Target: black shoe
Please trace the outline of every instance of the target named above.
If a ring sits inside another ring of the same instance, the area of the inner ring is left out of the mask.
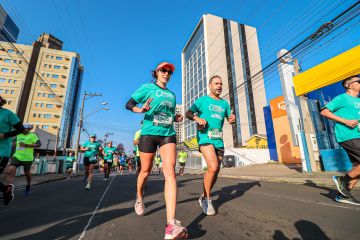
[[[356,199],[352,196],[353,197],[345,197],[341,194],[339,194],[335,197],[335,201],[342,203],[345,203],[354,205],[358,205],[358,206],[360,205],[360,201]]]
[[[7,187],[7,189],[3,194],[3,204],[5,205],[9,205],[14,199],[14,186],[13,184],[9,184]]]
[[[343,196],[348,198],[352,196],[348,187],[346,183],[342,180],[340,176],[333,176],[332,178],[335,183],[338,190]]]

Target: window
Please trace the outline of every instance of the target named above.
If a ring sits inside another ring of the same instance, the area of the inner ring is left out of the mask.
[[[49,55],[46,55],[46,58],[49,58]]]
[[[48,129],[49,127],[49,125],[44,125],[43,124],[42,129]]]
[[[63,58],[59,56],[58,57],[57,55],[56,60],[62,60]]]
[[[12,102],[13,101],[8,101],[7,103],[9,106]]]
[[[48,94],[48,97],[51,98],[55,98],[55,94]]]
[[[16,74],[18,74],[20,70],[16,70]]]
[[[6,81],[6,79],[0,78],[0,83],[5,83]]]
[[[11,94],[14,94],[16,92],[13,90],[11,90]]]
[[[13,80],[13,83],[16,84],[17,80]]]
[[[40,83],[40,86],[45,86],[45,83]]]
[[[38,114],[38,117],[41,118],[42,118],[42,114]]]
[[[8,53],[14,53],[14,50],[12,49],[8,49]]]
[[[43,93],[42,96],[45,97],[46,97],[46,93]]]
[[[44,67],[47,67],[48,65],[49,64],[44,64]]]
[[[53,78],[57,79],[58,77],[59,79],[59,75],[55,74],[53,74],[52,77]]]
[[[33,117],[36,118],[37,114],[35,113],[34,112]]]
[[[8,83],[11,83],[12,80],[10,79],[9,78]]]
[[[40,97],[41,95],[41,93],[37,93],[37,96]]]
[[[39,107],[39,103],[37,103],[36,102],[35,107]]]
[[[42,103],[41,102],[40,107],[43,107],[45,105]]]
[[[52,65],[50,63],[49,68],[52,68]]]
[[[17,60],[14,60],[14,63],[17,63]]]
[[[5,73],[9,72],[9,69],[5,68],[3,68],[2,67],[1,72]]]
[[[46,108],[53,108],[54,105],[52,104],[46,104]]]
[[[54,69],[60,69],[60,66],[58,65],[54,65]]]
[[[9,92],[9,90],[5,90],[5,94],[8,94]]]
[[[51,118],[51,114],[44,114],[44,118],[49,119]]]
[[[22,61],[19,61],[19,64],[22,64]]]
[[[45,75],[45,73],[44,73],[41,74],[43,78]]]
[[[13,69],[12,68],[11,73],[15,73],[15,70]]]
[[[56,88],[57,86],[57,84],[50,84],[51,89],[52,88]]]
[[[4,59],[4,62],[7,63],[11,63],[11,59]]]
[[[52,59],[54,59],[54,56],[49,57]]]
[[[47,77],[50,77],[50,74],[46,74]]]
[[[0,93],[3,93],[4,91],[4,89],[0,89]]]

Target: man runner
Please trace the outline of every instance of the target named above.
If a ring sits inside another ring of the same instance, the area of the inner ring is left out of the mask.
[[[21,133],[25,130],[18,116],[9,110],[1,107],[8,102],[0,96],[0,175],[7,165],[9,161],[11,154],[12,137],[17,135]],[[13,184],[6,185],[0,182],[0,190],[3,194],[3,204],[8,205],[14,198],[14,194],[13,192],[14,188]]]
[[[335,199],[338,202],[360,205],[360,201],[354,198],[350,192],[357,183],[360,176],[360,101],[359,97],[360,89],[360,75],[352,76],[342,81],[342,85],[345,89],[346,93],[341,94],[336,97],[330,102],[329,102],[321,112],[322,115],[334,121],[335,121],[335,134],[337,142],[342,146],[347,153],[354,167],[344,176],[333,176],[334,181],[340,194],[337,195]]]
[[[122,152],[121,156],[119,157],[120,171],[120,175],[123,175],[124,170],[126,166],[126,157],[125,152]]]
[[[188,155],[184,150],[184,148],[181,148],[181,151],[177,154],[179,155],[177,155],[180,167],[179,171],[179,175],[183,176],[184,174],[184,170],[186,163]]]
[[[104,167],[105,171],[104,181],[110,180],[109,179],[109,177],[111,168],[113,165],[114,154],[116,154],[117,150],[112,144],[113,144],[112,141],[109,141],[103,151],[104,159]]]
[[[87,183],[85,189],[86,190],[90,190],[91,185],[93,178],[93,173],[94,167],[97,162],[97,156],[102,150],[101,144],[97,141],[96,140],[96,136],[95,134],[91,134],[89,140],[84,143],[81,147],[81,151],[85,151],[84,156],[84,163],[87,179]]]
[[[42,145],[36,133],[30,132],[34,127],[30,124],[25,124],[24,126],[25,130],[24,133],[18,135],[16,142],[16,150],[10,162],[9,166],[7,170],[7,183],[12,185],[16,173],[16,169],[21,166],[23,166],[25,175],[26,176],[27,184],[24,193],[25,197],[26,196],[31,194],[30,183],[31,185],[31,167],[34,160],[34,148],[38,148]]]
[[[222,91],[222,80],[220,76],[216,75],[210,78],[209,83],[210,95],[199,98],[195,102],[186,113],[186,117],[197,122],[199,126],[197,133],[197,138],[199,146],[199,150],[202,154],[207,164],[208,169],[204,176],[204,185],[203,194],[199,199],[200,205],[204,214],[209,215],[215,215],[216,213],[211,200],[211,190],[215,183],[220,169],[220,162],[224,155],[224,145],[222,137],[222,130],[225,117],[231,125],[235,120],[235,115],[231,114],[230,106],[226,101],[220,98],[220,95]]]

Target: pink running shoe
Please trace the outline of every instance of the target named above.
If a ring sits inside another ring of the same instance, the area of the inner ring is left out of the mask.
[[[165,235],[164,239],[167,240],[186,239],[188,238],[187,230],[186,228],[181,226],[181,222],[177,220],[174,219],[174,220],[168,223],[165,228]]]
[[[134,206],[136,214],[139,215],[139,216],[144,214],[145,206],[142,199],[141,198],[137,198],[136,203],[135,201],[135,206]]]

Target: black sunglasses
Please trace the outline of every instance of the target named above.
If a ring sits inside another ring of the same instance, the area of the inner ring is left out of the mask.
[[[166,68],[161,68],[157,70],[163,73],[167,73],[166,72],[170,75],[174,74],[173,73],[173,71],[165,69]]]

